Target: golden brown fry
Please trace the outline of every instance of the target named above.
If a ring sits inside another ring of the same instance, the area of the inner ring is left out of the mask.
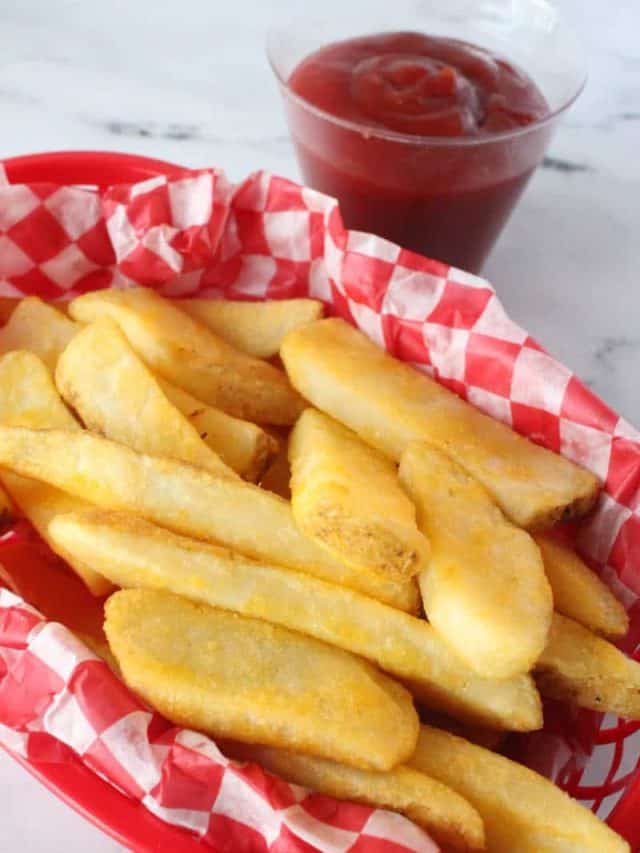
[[[303,401],[292,388],[284,374],[269,364],[240,352],[150,289],[136,288],[128,290],[106,290],[89,293],[72,300],[69,310],[74,319],[88,323],[107,315],[117,323],[133,347],[150,368],[166,379],[206,403],[239,418],[262,423],[291,424],[303,408]]]
[[[0,423],[40,428],[47,427],[61,427],[67,430],[80,430],[79,426],[58,395],[49,372],[41,360],[32,353],[24,351],[14,351],[0,358]],[[51,486],[2,470],[0,477],[5,488],[21,512],[28,518],[40,535],[56,553],[65,558],[95,596],[101,596],[113,590],[112,584],[84,563],[73,558],[49,539],[47,530],[50,520],[56,513],[80,511],[87,508],[89,504],[71,497]]]
[[[473,671],[485,677],[504,678],[528,671],[545,648],[551,622],[553,602],[539,550],[530,535],[508,522],[483,487],[452,460],[436,449],[423,443],[411,443],[403,454],[399,472],[400,480],[416,505],[419,525],[431,543],[432,553],[428,566],[418,577],[426,614],[433,626]]]
[[[289,782],[307,787],[322,794],[394,811],[402,814],[427,831],[432,838],[447,850],[464,851],[484,851],[484,830],[482,820],[477,812],[463,797],[428,775],[408,766],[401,766],[384,773],[356,769],[337,762],[277,748],[233,743],[224,745],[226,752],[240,760],[256,762]]]
[[[536,680],[543,694],[581,707],[604,712],[609,712],[631,719],[640,720],[640,664],[629,658],[609,642],[596,635],[578,623],[555,612],[553,619],[549,642],[536,665]]]
[[[0,358],[0,423],[5,425],[26,426],[34,425],[35,429],[49,426],[71,431],[75,430],[80,431],[80,426],[63,402],[54,385],[51,374],[37,356],[29,351],[11,351]]]
[[[270,491],[289,501],[291,497],[290,481],[291,473],[288,457],[288,436],[279,437],[280,447],[273,461],[261,479],[260,482],[261,487]]]
[[[589,811],[563,792],[549,780],[519,764],[447,732],[423,725],[420,732],[417,749],[409,765],[435,778],[459,793],[477,809],[484,822],[488,850],[492,853],[592,853],[629,853],[629,845]]]
[[[241,301],[185,298],[172,300],[174,305],[205,326],[239,350],[257,358],[268,359],[278,354],[282,340],[289,331],[323,317],[323,306],[321,302],[311,299],[289,299],[251,302]]]
[[[282,344],[281,355],[293,385],[314,405],[348,426],[368,442],[397,461],[411,440],[424,440],[446,452],[483,484],[509,518],[521,527],[532,528],[550,526],[560,519],[583,514],[593,506],[599,489],[598,481],[592,474],[561,457],[529,441],[502,424],[483,414],[419,371],[391,357],[342,319],[327,319],[314,322],[289,333]]]
[[[434,711],[420,708],[420,720],[426,725],[444,730],[484,748],[493,751],[500,750],[509,734],[509,732],[477,726],[462,722],[448,715]]]
[[[398,677],[417,679],[436,704],[468,719],[506,729],[529,729],[539,727],[541,720],[538,696],[529,676],[497,681],[478,678],[454,656],[428,623],[346,588],[330,584],[304,574],[253,561],[225,549],[178,536],[142,520],[118,513],[96,511],[54,519],[48,530],[54,541],[77,558],[88,562],[121,587],[143,587],[168,590],[195,600],[281,625],[367,658]]]
[[[628,615],[622,604],[605,584],[580,558],[574,550],[546,535],[538,534],[535,538],[542,555],[546,573],[552,589],[555,607],[558,612],[582,624],[593,631],[612,637],[620,637],[627,633],[629,625]]]
[[[91,651],[105,662],[116,676],[122,680],[122,676],[116,659],[110,649],[106,641],[98,639],[92,635],[77,631],[74,631],[75,636],[88,647]]]
[[[160,378],[158,381],[169,401],[183,414],[196,430],[202,439],[221,459],[227,465],[246,480],[253,482],[258,480],[278,451],[278,442],[259,426],[248,421],[233,417],[200,401],[176,386]]]
[[[223,544],[249,556],[302,571],[344,586],[348,586],[407,610],[417,607],[415,584],[400,583],[373,573],[357,572],[333,559],[298,531],[288,503],[275,495],[235,477],[219,476],[170,459],[138,454],[125,446],[87,432],[68,432],[61,430],[32,430],[0,426],[0,464],[26,476],[31,476],[104,508],[129,512],[186,535]]]
[[[7,323],[0,331],[0,353],[6,353],[13,350],[27,350],[37,355],[51,371],[54,371],[59,355],[81,327],[55,308],[36,297],[28,297],[21,300],[11,315]]]
[[[403,683],[412,694],[419,705],[442,712],[469,725],[503,731],[531,731],[539,729],[543,726],[542,708],[539,694],[533,687],[531,677],[527,674],[517,676],[510,679],[488,679],[479,677],[456,656],[440,641],[438,652],[442,659],[440,663],[440,674],[447,674],[447,679],[439,684],[435,679],[429,683],[424,679],[401,679]],[[450,653],[448,659],[444,652]]]
[[[105,635],[128,684],[170,720],[216,735],[293,749],[335,759],[365,769],[387,770],[407,759],[414,750],[419,724],[408,692],[364,660],[313,639],[267,623],[201,605],[167,593],[148,590],[126,590],[114,594],[106,604]]]
[[[373,570],[399,579],[413,577],[425,567],[429,554],[429,544],[417,527],[415,508],[399,484],[396,468],[387,458],[363,442],[347,428],[317,410],[307,409],[299,418],[289,439],[289,456],[291,471],[292,510],[296,521],[301,530],[341,560],[364,570]]]
[[[136,354],[116,324],[107,317],[85,327],[69,344],[58,360],[55,376],[58,390],[69,405],[73,407],[89,429],[141,452],[177,459],[220,475],[236,476],[200,437],[195,428],[169,400],[152,374]]]
[[[12,496],[19,509],[29,520],[40,536],[58,556],[62,557],[82,580],[93,595],[100,598],[115,589],[113,583],[95,569],[92,565],[78,558],[49,536],[49,527],[55,516],[91,510],[91,504],[68,495],[39,481],[14,475],[9,472],[2,472],[2,481]]]

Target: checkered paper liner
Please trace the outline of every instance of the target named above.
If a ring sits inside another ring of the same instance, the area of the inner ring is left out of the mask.
[[[592,470],[605,484],[597,510],[578,530],[577,540],[583,554],[628,607],[632,627],[622,646],[629,655],[640,652],[640,435],[508,318],[488,281],[404,250],[376,236],[345,230],[334,200],[287,180],[260,171],[233,188],[218,170],[185,170],[182,174],[98,190],[52,184],[12,185],[0,179],[0,296],[34,295],[66,299],[95,288],[144,284],[166,295],[262,300],[308,296],[324,300],[329,312],[346,318],[395,356],[430,374],[474,405],[537,442]],[[64,627],[44,621],[25,603],[6,590],[0,594],[0,741],[33,762],[55,742],[167,822],[191,829],[207,840],[249,850],[398,851],[436,849],[423,833],[399,816],[306,793],[252,767],[240,767],[226,760],[210,739],[169,725],[143,707]],[[633,812],[640,800],[640,725],[590,712],[574,714],[551,702],[546,707],[544,731],[523,737],[518,753],[624,833],[634,835]]]

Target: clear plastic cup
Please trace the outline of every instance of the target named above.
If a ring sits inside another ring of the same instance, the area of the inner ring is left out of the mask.
[[[311,12],[270,31],[266,50],[283,95],[288,123],[305,183],[338,199],[346,227],[379,234],[410,249],[476,273],[480,270],[533,172],[543,158],[558,120],[581,92],[586,76],[584,54],[574,29],[559,9],[545,0],[439,0],[419,2],[371,0],[359,15],[346,3],[343,15],[314,19]],[[549,111],[545,117],[526,126],[477,137],[416,136],[340,119],[312,105],[288,86],[291,73],[304,58],[326,44],[358,36],[403,30],[462,39],[504,58],[531,77],[547,100]]]

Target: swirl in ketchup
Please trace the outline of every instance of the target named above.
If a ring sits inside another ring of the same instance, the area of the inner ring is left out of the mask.
[[[463,41],[414,33],[387,33],[342,41],[323,47],[298,64],[288,81],[289,90],[299,97],[288,100],[289,119],[304,176],[311,186],[338,197],[347,227],[376,232],[409,248],[474,271],[480,267],[546,147],[548,131],[544,123],[527,134],[509,133],[539,122],[550,113],[546,100],[530,77],[500,57]]]

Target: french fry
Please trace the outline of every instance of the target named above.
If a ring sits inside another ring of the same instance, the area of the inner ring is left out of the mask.
[[[59,358],[55,374],[58,390],[67,403],[79,414],[87,428],[139,451],[180,460],[218,475],[236,476],[201,438],[195,428],[169,400],[152,374],[136,354],[116,324],[107,317],[87,326],[71,341]]]
[[[117,513],[96,511],[53,519],[48,533],[59,546],[96,568],[120,587],[152,588],[177,593],[193,600],[278,624],[367,658],[391,674],[419,681],[435,704],[472,721],[512,730],[536,729],[541,723],[540,702],[529,676],[497,681],[478,678],[453,655],[428,623],[348,589],[297,572],[253,561],[227,550],[178,536],[140,519]]]
[[[62,430],[35,430],[0,426],[0,464],[24,476],[33,477],[106,509],[120,510],[140,516],[176,532],[224,545],[254,558],[300,570],[340,585],[348,586],[407,610],[418,607],[416,584],[400,583],[373,573],[357,572],[338,562],[298,531],[288,503],[274,494],[234,477],[218,476],[171,459],[142,455],[125,446],[87,432],[69,432]]]
[[[369,569],[400,579],[413,577],[425,567],[429,554],[429,544],[416,525],[416,509],[399,484],[396,468],[387,458],[366,444],[347,428],[317,410],[307,409],[299,418],[289,438],[289,458],[291,466],[292,509],[296,522],[302,531],[335,556],[356,568]]]
[[[546,535],[539,534],[534,537],[542,555],[546,573],[552,589],[555,607],[557,611],[597,633],[612,637],[622,637],[628,632],[629,618],[623,605],[601,579],[580,558],[574,550]]]
[[[173,595],[150,590],[126,590],[115,593],[106,604],[105,632],[126,683],[173,722],[224,737],[290,748],[366,769],[387,770],[408,758],[414,749],[419,725],[409,694],[399,685],[360,658],[281,627],[201,605]]]
[[[114,589],[114,585],[104,576],[98,573],[92,565],[77,558],[51,539],[48,532],[51,521],[58,515],[79,512],[91,509],[91,504],[68,495],[63,492],[35,480],[14,475],[9,472],[2,472],[2,481],[22,513],[30,522],[41,537],[57,555],[64,559],[84,583],[93,596],[100,597],[106,595]]]
[[[54,371],[59,355],[81,327],[49,304],[36,297],[28,297],[21,300],[13,311],[6,325],[0,329],[0,353],[6,353],[13,350],[27,350],[37,355],[51,371]]]
[[[291,497],[290,481],[291,477],[291,472],[288,457],[288,436],[283,436],[279,438],[280,446],[276,455],[270,466],[268,467],[260,481],[261,487],[270,491],[289,501]]]
[[[422,725],[416,751],[409,763],[411,767],[431,776],[456,791],[475,807],[484,821],[488,851],[492,853],[582,853],[629,853],[629,845],[595,816],[548,780],[526,767],[447,732]]]
[[[134,349],[154,372],[206,403],[236,417],[261,423],[290,424],[296,419],[304,404],[283,373],[267,363],[240,352],[150,289],[137,288],[128,290],[105,290],[88,293],[73,300],[68,309],[75,320],[88,323],[105,316],[111,317],[120,327]]]
[[[462,722],[448,715],[439,712],[420,708],[420,720],[426,725],[447,731],[474,744],[493,751],[499,750],[509,736],[509,732],[477,726]]]
[[[323,306],[321,302],[311,299],[289,299],[251,302],[241,301],[188,298],[172,300],[174,305],[205,326],[239,350],[256,358],[268,359],[278,354],[282,340],[289,331],[321,318],[323,314]]]
[[[183,414],[196,430],[204,442],[221,458],[223,462],[248,481],[257,482],[278,451],[278,443],[274,438],[256,424],[233,417],[200,401],[176,386],[160,378],[159,383],[170,402]]]
[[[555,612],[548,645],[535,666],[536,680],[542,693],[546,696],[588,709],[616,714],[629,719],[640,720],[640,664],[629,658],[609,642],[596,635],[578,623]]]
[[[49,371],[38,357],[28,351],[13,351],[0,358],[0,424],[26,425],[37,428],[50,427],[61,427],[67,430],[80,430],[79,426],[62,401],[55,388]],[[100,596],[112,591],[113,585],[102,576],[81,561],[76,560],[50,540],[47,530],[51,517],[60,512],[66,513],[84,510],[91,505],[84,501],[72,498],[63,492],[48,485],[1,470],[0,477],[6,490],[21,512],[28,518],[40,535],[55,552],[65,559],[94,595]]]
[[[427,683],[426,679],[401,679],[421,708],[442,712],[465,724],[501,731],[531,731],[539,729],[543,726],[542,706],[538,692],[533,690],[529,673],[508,679],[488,679],[479,677],[441,642],[438,651],[442,658],[442,671],[446,671],[449,677],[446,684]],[[445,658],[445,650],[449,651],[450,658]],[[458,675],[455,679],[456,667]]]
[[[527,528],[546,528],[559,520],[583,514],[593,506],[599,489],[598,481],[592,474],[517,434],[508,427],[484,415],[423,373],[391,357],[342,319],[327,319],[311,323],[289,333],[282,344],[281,355],[292,384],[314,405],[348,426],[366,441],[397,461],[408,444],[415,439],[425,441],[444,451],[482,483],[506,514],[515,524]]]
[[[539,549],[529,534],[508,522],[484,488],[452,460],[438,450],[423,443],[411,443],[403,454],[399,471],[400,480],[416,505],[419,526],[432,544],[432,554],[428,566],[418,577],[427,618],[455,652],[476,674],[492,678],[504,678],[528,671],[545,648],[551,622],[553,601]]]
[[[404,765],[383,773],[356,769],[334,761],[267,746],[223,743],[224,751],[239,760],[252,761],[292,783],[304,786],[325,795],[391,810],[402,814],[427,831],[434,841],[451,851],[484,851],[484,827],[479,814],[465,799],[451,789],[426,774]]]
[[[93,635],[89,635],[76,631],[75,633],[79,640],[85,644],[91,651],[105,662],[116,676],[122,680],[122,676],[116,659],[110,649],[107,642],[96,639]]]

